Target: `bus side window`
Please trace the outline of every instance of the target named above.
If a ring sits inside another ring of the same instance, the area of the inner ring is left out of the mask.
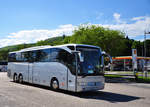
[[[16,62],[16,53],[10,53],[8,57],[8,62]]]
[[[67,58],[67,65],[72,74],[76,75],[75,74],[76,70],[76,63],[75,54],[68,53],[67,56],[66,60]]]
[[[54,48],[50,50],[50,62],[59,62],[58,57],[58,49]]]
[[[59,62],[60,62],[66,65],[67,63],[67,52],[65,50],[61,49],[59,49],[58,56],[57,55]]]
[[[65,64],[65,65],[68,64],[68,60],[69,62],[68,57],[70,53],[62,49],[60,49],[54,48],[56,49],[51,49],[50,54],[50,61],[53,62],[59,62]]]
[[[23,62],[23,60],[20,52],[16,53],[16,62]]]
[[[37,53],[37,57],[39,60],[37,61],[42,62],[49,62],[50,60],[49,56],[50,58],[50,49],[44,49],[42,50],[38,50]]]
[[[22,59],[24,62],[28,62],[28,52],[23,52],[21,53]]]
[[[38,51],[29,51],[27,55],[27,60],[30,62],[36,62],[38,58],[36,58],[36,52]]]

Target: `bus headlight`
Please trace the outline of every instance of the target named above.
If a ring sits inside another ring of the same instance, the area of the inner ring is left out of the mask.
[[[78,85],[81,86],[86,86],[87,84],[87,82],[78,82]]]

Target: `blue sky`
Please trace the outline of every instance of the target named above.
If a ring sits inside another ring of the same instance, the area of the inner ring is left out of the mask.
[[[150,30],[150,0],[0,0],[0,47],[16,44],[25,43],[30,43],[35,42],[39,40],[43,40],[48,38],[62,35],[64,33],[69,35],[78,25],[85,23],[96,24],[113,29],[118,29],[122,31],[126,32],[129,37],[138,40],[142,40],[144,36],[141,36],[145,30]]]

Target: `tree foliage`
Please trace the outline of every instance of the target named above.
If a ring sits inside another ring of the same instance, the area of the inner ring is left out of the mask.
[[[105,28],[98,26],[93,25],[91,26],[80,26],[79,29],[74,31],[74,33],[70,39],[70,43],[77,43],[82,44],[95,45],[101,47],[102,49],[103,50],[110,54],[114,56],[118,55],[118,53],[122,54],[121,53],[126,46],[125,45],[125,40],[124,40],[125,38],[124,33],[121,32],[116,30],[111,30],[107,28]]]
[[[8,50],[0,50],[0,61],[6,61],[8,56]]]

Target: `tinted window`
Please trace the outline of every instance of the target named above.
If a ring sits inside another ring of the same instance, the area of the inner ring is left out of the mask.
[[[55,62],[67,63],[67,51],[63,50],[64,49],[60,49],[54,48],[56,49],[51,49],[51,57],[50,55],[51,59],[50,61]]]
[[[54,48],[56,49],[51,49],[51,58],[50,56],[51,60],[50,61],[54,62],[58,62],[63,64],[67,66],[73,75],[74,73],[75,75],[76,68],[75,55],[68,52],[66,50],[60,49]]]
[[[8,60],[10,62],[15,62],[16,60],[16,53],[11,53],[10,55],[9,53]]]
[[[22,52],[21,55],[24,62],[28,62],[28,52]]]
[[[81,52],[81,56],[85,59],[84,60],[83,62],[80,62],[80,74],[78,75],[100,75],[104,73],[99,71],[102,71],[100,65],[101,61],[100,63],[100,58],[101,54],[99,49],[93,48],[77,48],[77,50]]]
[[[76,70],[76,63],[75,54],[73,54],[67,53],[67,65],[72,74],[74,74],[75,76]]]
[[[17,53],[16,54],[16,62],[22,62],[23,60],[23,59],[20,52],[19,52]]]
[[[41,50],[37,50],[36,53],[36,61],[39,62],[49,62],[50,60],[50,49],[45,49]]]
[[[57,58],[59,62],[66,64],[67,62],[67,52],[66,51],[62,49],[58,49],[58,51]]]
[[[28,54],[28,61],[31,62],[37,61],[36,60],[36,51],[29,51]]]
[[[53,62],[57,62],[58,60],[58,54],[59,50],[57,49],[50,49],[50,61]]]

